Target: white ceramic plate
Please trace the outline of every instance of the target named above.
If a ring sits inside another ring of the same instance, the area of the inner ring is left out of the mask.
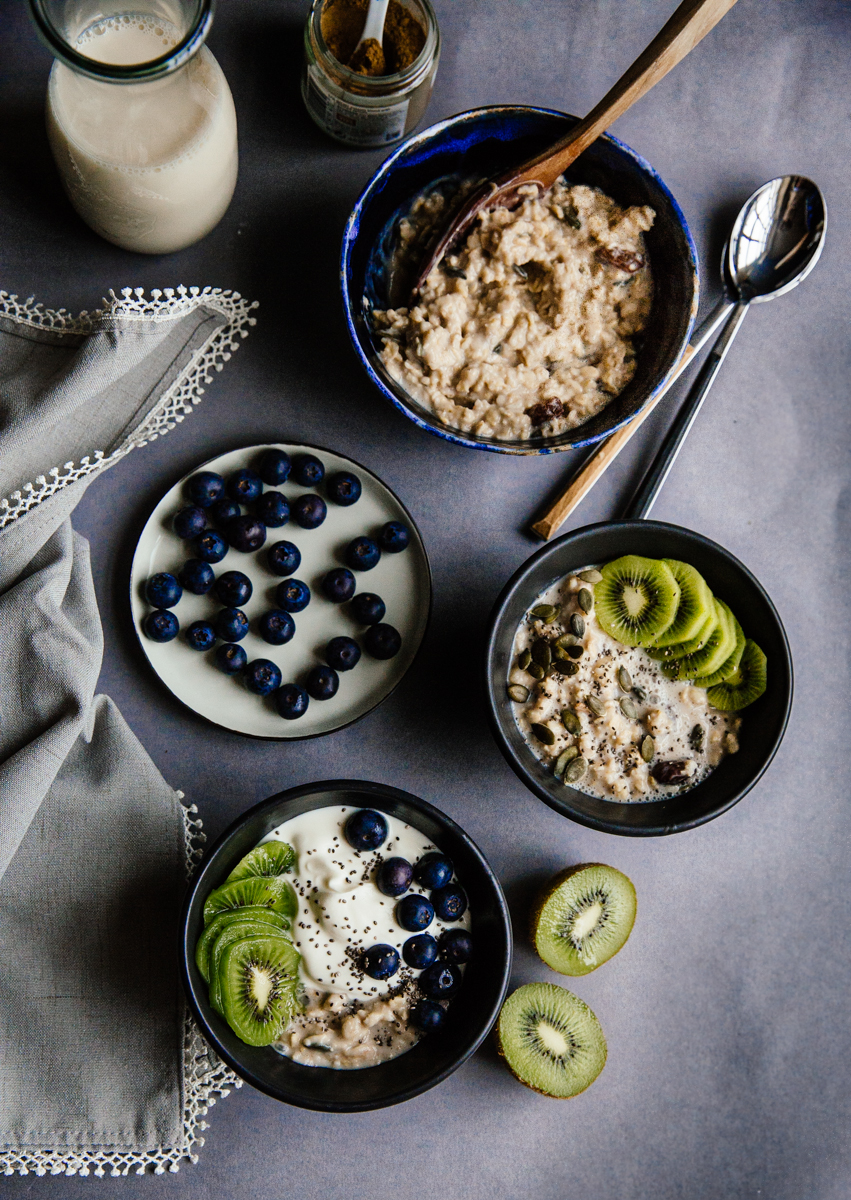
[[[337,605],[324,598],[320,582],[329,569],[344,565],[340,552],[357,535],[375,536],[390,519],[403,522],[412,534],[409,546],[400,553],[384,553],[375,569],[355,572],[357,591],[378,593],[387,605],[384,621],[398,629],[403,643],[397,657],[379,662],[364,652],[355,669],[340,673],[340,688],[333,698],[322,702],[311,698],[307,712],[295,721],[280,718],[271,696],[261,697],[248,692],[239,678],[226,676],[214,666],[215,649],[203,653],[188,648],[182,633],[195,620],[212,620],[222,606],[212,592],[200,597],[185,590],[174,611],[182,630],[170,643],[155,643],[144,634],[141,624],[151,608],[143,596],[146,579],[159,572],[177,573],[192,554],[191,543],[180,540],[170,528],[174,514],[188,503],[183,491],[186,480],[203,469],[227,476],[238,468],[253,467],[270,444],[231,451],[199,465],[165,494],[148,520],[138,542],[131,570],[131,605],[134,623],[143,650],[160,679],[183,704],[220,727],[259,738],[294,739],[324,734],[354,722],[374,708],[395,688],[413,661],[424,636],[431,607],[431,575],[421,536],[405,507],[381,481],[359,464],[322,448],[304,445],[275,444],[291,456],[306,452],[317,455],[329,474],[345,469],[357,475],[363,487],[358,502],[344,508],[327,499],[323,485],[311,490],[289,481],[276,487],[290,500],[315,489],[327,501],[327,519],[315,530],[304,530],[292,520],[280,529],[268,529],[266,543],[258,552],[244,553],[230,549],[221,563],[212,565],[216,575],[239,569],[251,579],[255,591],[243,607],[253,627],[241,642],[249,662],[262,657],[278,664],[285,682],[303,683],[309,668],[324,662],[323,648],[333,636],[348,635],[362,645],[365,629],[350,616],[347,604]],[[255,619],[276,605],[275,589],[282,580],[267,568],[265,555],[270,546],[284,539],[297,545],[303,560],[292,578],[301,579],[311,590],[311,603],[300,613],[295,613],[296,635],[284,646],[271,646],[254,632]]]

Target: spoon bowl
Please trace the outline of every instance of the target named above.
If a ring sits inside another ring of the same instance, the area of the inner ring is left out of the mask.
[[[822,253],[827,222],[827,213],[824,199],[819,187],[805,176],[788,175],[770,181],[755,191],[742,207],[734,224],[724,256],[725,274],[732,289],[744,303],[761,302],[786,293],[796,286],[810,273]]]

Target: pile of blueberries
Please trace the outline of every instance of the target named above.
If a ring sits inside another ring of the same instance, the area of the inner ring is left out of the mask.
[[[364,951],[360,964],[365,974],[377,980],[391,979],[400,969],[401,961],[421,972],[416,982],[423,996],[411,1010],[411,1022],[424,1033],[439,1029],[445,1018],[445,1007],[439,1002],[452,999],[463,981],[460,966],[470,959],[474,947],[470,933],[464,928],[446,929],[438,939],[426,932],[436,917],[445,922],[460,921],[468,907],[466,894],[457,882],[453,883],[454,866],[449,858],[437,851],[427,853],[414,865],[399,856],[383,859],[376,873],[376,885],[383,894],[398,899],[394,917],[402,929],[415,935],[405,941],[400,955],[393,945],[377,944]],[[389,832],[386,818],[376,810],[362,809],[351,814],[344,827],[344,834],[349,844],[358,851],[375,851],[385,842]],[[430,893],[429,897],[409,890],[414,882]]]
[[[264,547],[268,529],[282,528],[291,518],[304,529],[316,529],[327,518],[327,502],[315,492],[303,494],[291,503],[279,490],[263,490],[264,483],[273,488],[289,480],[307,488],[323,484],[329,501],[345,508],[359,501],[362,489],[358,477],[344,470],[326,477],[323,463],[310,453],[291,457],[276,448],[264,452],[255,469],[243,468],[225,478],[208,470],[190,477],[185,488],[190,503],[175,513],[172,529],[194,552],[176,576],[163,572],[148,579],[144,593],[153,610],[144,617],[143,628],[149,639],[162,643],[175,639],[181,627],[173,610],[186,590],[200,596],[211,592],[224,606],[212,621],[194,621],[184,632],[186,643],[198,652],[215,649],[214,664],[227,676],[241,676],[248,690],[260,696],[272,695],[282,718],[295,720],[306,713],[310,699],[329,700],[339,689],[339,673],[353,669],[361,658],[361,647],[346,635],[332,638],[325,647],[325,663],[312,668],[302,686],[284,682],[278,665],[263,657],[250,663],[239,643],[249,631],[249,621],[242,608],[252,596],[252,583],[244,573],[233,569],[216,576],[212,566],[223,561],[230,548],[249,553]],[[383,553],[397,553],[409,546],[410,532],[402,522],[389,521],[375,538],[357,536],[344,550],[347,567],[330,569],[321,581],[324,595],[335,604],[349,603],[349,611],[358,624],[367,627],[362,644],[371,657],[384,660],[394,657],[401,648],[401,636],[393,626],[383,623],[386,607],[380,596],[368,592],[356,593],[355,571],[374,569]],[[267,548],[266,561],[270,572],[283,579],[276,591],[277,607],[263,614],[256,623],[256,633],[272,646],[289,642],[297,630],[292,614],[303,611],[312,599],[308,585],[292,576],[301,563],[301,553],[291,541],[279,541]]]

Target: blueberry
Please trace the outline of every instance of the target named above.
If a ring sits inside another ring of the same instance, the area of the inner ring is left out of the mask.
[[[196,556],[206,562],[215,564],[221,561],[228,552],[228,545],[216,531],[207,531],[195,539],[193,544]]]
[[[179,622],[174,613],[163,609],[156,609],[145,617],[143,623],[143,628],[147,636],[154,642],[163,643],[173,640],[179,631]]]
[[[242,552],[249,552],[257,550],[266,542],[266,528],[263,522],[251,516],[243,515],[230,520],[225,528],[228,541],[233,548]]]
[[[339,671],[347,671],[353,669],[357,664],[361,656],[361,650],[357,643],[352,639],[345,636],[339,636],[330,640],[325,649],[325,656],[327,664]]]
[[[262,482],[260,476],[250,468],[244,468],[234,472],[228,476],[226,483],[227,495],[234,501],[245,504],[249,503],[257,499],[262,491]]]
[[[179,510],[175,515],[172,522],[174,533],[181,539],[188,539],[198,536],[207,528],[207,514],[203,508],[196,506],[188,506]]]
[[[399,897],[409,890],[413,876],[413,869],[408,861],[400,857],[392,857],[382,862],[376,873],[376,885],[383,894],[393,897]]]
[[[298,579],[292,578],[278,585],[275,593],[277,602],[281,609],[291,613],[302,612],[310,602],[311,596],[310,590],[306,584]]]
[[[247,657],[245,650],[240,646],[231,643],[221,645],[216,649],[214,660],[216,667],[226,675],[236,675],[246,667]]]
[[[422,999],[413,1007],[410,1013],[410,1019],[416,1028],[425,1033],[431,1033],[437,1031],[443,1024],[445,1017],[445,1011],[440,1004],[432,1000]]]
[[[215,581],[215,575],[210,565],[198,559],[190,559],[185,562],[178,575],[179,581],[184,589],[196,595],[203,595],[210,591]]]
[[[397,922],[404,929],[410,932],[419,932],[428,928],[434,919],[435,912],[431,903],[424,896],[417,894],[411,894],[402,898],[397,905],[395,912]]]
[[[309,703],[309,698],[306,691],[294,683],[289,683],[281,686],[275,694],[275,702],[279,713],[282,718],[290,720],[300,718],[307,710]]]
[[[439,946],[440,958],[444,961],[456,964],[466,963],[471,957],[473,949],[473,944],[471,936],[468,931],[458,928],[454,928],[445,931],[440,939]]]
[[[342,603],[350,599],[354,594],[356,585],[354,575],[345,568],[334,568],[325,575],[322,581],[322,589],[328,599],[335,603]]]
[[[232,607],[220,609],[215,619],[215,628],[217,636],[226,642],[237,642],[242,640],[249,631],[249,622],[244,612],[238,608]]]
[[[397,630],[388,624],[375,624],[368,629],[364,637],[364,646],[368,653],[376,659],[385,660],[394,657],[399,651],[401,647],[401,637]]]
[[[310,493],[301,496],[295,500],[292,506],[292,515],[297,524],[308,530],[316,528],[324,522],[327,514],[327,507],[321,497]]]
[[[434,1000],[447,999],[456,993],[463,979],[457,967],[444,963],[436,962],[424,970],[417,979],[417,983],[426,996]]]
[[[257,501],[255,507],[256,514],[268,527],[279,528],[287,524],[290,517],[290,508],[287,499],[280,493],[276,491],[266,491]]]
[[[381,552],[377,544],[370,538],[363,536],[352,540],[343,552],[346,564],[354,570],[364,571],[373,569],[377,564],[381,556]]]
[[[352,615],[357,622],[362,625],[373,625],[379,623],[383,618],[386,612],[386,607],[382,599],[376,594],[366,592],[358,594],[354,597],[350,606]]]
[[[145,589],[145,598],[154,607],[164,609],[171,608],[177,604],[181,598],[183,590],[175,577],[169,573],[162,572],[154,575],[148,579]]]
[[[454,921],[460,919],[464,914],[467,908],[467,897],[462,888],[456,884],[441,887],[431,891],[431,900],[438,917],[445,921]]]
[[[414,872],[415,878],[421,885],[429,890],[442,887],[449,883],[454,871],[453,863],[444,855],[439,852],[429,852],[418,860]]]
[[[384,980],[390,978],[398,972],[400,963],[399,953],[394,947],[384,944],[377,944],[365,951],[362,957],[362,964],[364,972],[372,978],[379,980]]]
[[[257,695],[265,696],[275,691],[280,685],[282,676],[279,668],[272,661],[265,659],[258,659],[251,662],[245,669],[245,684],[248,690]]]
[[[328,479],[326,485],[326,493],[330,500],[341,506],[351,506],[361,497],[362,487],[358,478],[349,472],[342,471],[332,474]]]
[[[192,623],[186,631],[186,642],[193,650],[202,651],[208,650],[216,643],[216,632],[209,623],[199,620]]]
[[[289,541],[281,541],[273,545],[268,549],[266,557],[268,567],[273,574],[284,577],[292,575],[298,568],[301,562],[301,554],[297,547]]]
[[[378,849],[388,837],[389,828],[386,819],[382,814],[374,810],[366,809],[360,809],[351,814],[346,821],[344,829],[344,835],[350,846],[359,851],[368,851]]]
[[[286,452],[276,449],[269,449],[263,453],[258,466],[258,473],[263,482],[271,486],[276,486],[286,481],[290,474],[291,468],[291,460]]]
[[[390,553],[397,553],[403,551],[410,543],[410,532],[405,525],[397,521],[390,521],[383,526],[378,538],[381,549]]]
[[[193,476],[188,480],[184,490],[186,494],[193,504],[204,509],[211,507],[214,503],[223,497],[225,485],[222,476],[210,471],[202,471]]]
[[[222,604],[228,607],[236,607],[247,603],[253,593],[253,586],[248,576],[239,571],[233,570],[224,573],[217,578],[215,585],[215,594]]]
[[[402,956],[406,964],[416,969],[422,969],[428,967],[437,959],[438,949],[436,940],[429,933],[420,933],[406,940],[402,948]]]
[[[264,613],[258,621],[258,634],[268,643],[274,645],[282,645],[290,641],[294,635],[296,628],[295,623],[289,613],[278,608]]]
[[[292,480],[303,487],[314,487],[321,483],[325,474],[325,469],[321,461],[313,455],[307,454],[295,455],[292,461]]]
[[[229,521],[241,515],[241,509],[238,503],[227,498],[223,498],[215,503],[210,510],[210,514],[216,524],[222,527],[226,526]]]
[[[337,693],[339,686],[339,674],[330,667],[319,665],[311,670],[306,681],[306,689],[310,696],[317,700],[326,700],[331,698]]]

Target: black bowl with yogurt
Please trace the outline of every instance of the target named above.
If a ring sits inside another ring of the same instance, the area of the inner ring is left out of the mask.
[[[511,767],[529,789],[557,812],[588,827],[620,835],[655,836],[689,830],[718,816],[742,799],[765,773],[785,733],[792,702],[793,678],[791,655],[782,622],[769,596],[745,565],[718,544],[683,527],[647,520],[602,523],[579,529],[551,542],[531,557],[509,580],[496,602],[489,623],[486,654],[487,715],[497,744]],[[516,722],[513,704],[506,691],[515,637],[521,622],[541,594],[568,574],[631,554],[652,558],[670,558],[691,564],[702,574],[712,591],[733,607],[748,637],[752,637],[766,653],[768,664],[767,692],[743,711],[738,753],[727,755],[697,786],[666,798],[623,802],[605,799],[563,784],[533,751]]]
[[[181,924],[180,959],[185,990],[197,1021],[213,1049],[242,1079],[276,1099],[304,1108],[332,1112],[369,1111],[405,1101],[431,1088],[457,1069],[480,1045],[496,1020],[507,990],[512,958],[511,922],[501,887],[478,847],[452,820],[424,801],[399,789],[365,781],[335,780],[305,785],[282,792],[249,810],[228,829],[209,852],[186,897]],[[412,825],[451,858],[468,897],[475,951],[464,972],[463,984],[450,1005],[441,1030],[424,1036],[413,1048],[391,1060],[355,1071],[300,1065],[270,1047],[252,1047],[243,1042],[209,1004],[208,987],[195,964],[195,948],[203,927],[203,903],[243,856],[285,821],[309,810],[344,805],[374,809]]]

